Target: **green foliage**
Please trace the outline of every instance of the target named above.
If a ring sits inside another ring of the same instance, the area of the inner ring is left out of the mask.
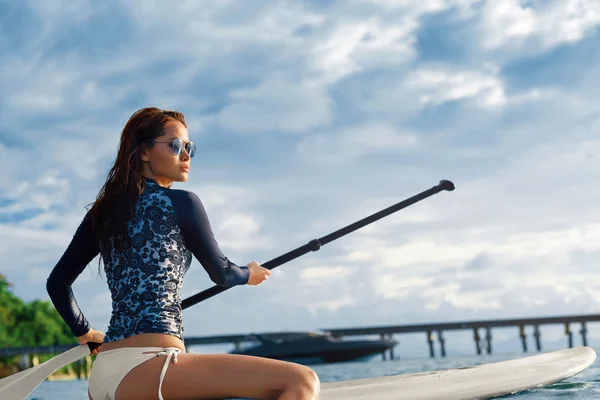
[[[12,293],[10,284],[4,275],[0,274],[0,348],[30,346],[44,346],[64,344],[77,344],[77,340],[72,334],[66,324],[56,310],[51,302],[36,300],[26,303]],[[16,372],[16,364],[21,358],[17,357],[0,357],[0,366]],[[44,354],[39,356],[39,363],[43,362],[55,356],[55,354]],[[56,372],[57,375],[70,372],[68,366]]]
[[[11,292],[10,285],[5,276],[0,273],[0,347],[41,346],[64,344],[76,344],[77,340],[71,333],[68,327],[56,310],[51,302],[37,300],[26,303]]]

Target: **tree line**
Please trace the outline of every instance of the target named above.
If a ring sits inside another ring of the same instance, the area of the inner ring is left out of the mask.
[[[30,346],[45,346],[69,344],[77,344],[77,340],[72,334],[67,326],[50,301],[35,300],[26,303],[12,292],[10,283],[4,275],[0,274],[0,348]],[[14,363],[14,357],[0,357],[0,365],[7,366]]]

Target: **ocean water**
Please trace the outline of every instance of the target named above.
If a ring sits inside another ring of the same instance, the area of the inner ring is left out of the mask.
[[[319,376],[321,382],[327,382],[351,379],[367,378],[461,367],[478,365],[486,363],[518,358],[536,354],[534,353],[516,353],[512,354],[489,355],[462,357],[450,357],[443,359],[411,359],[389,360],[385,361],[378,358],[366,361],[316,365],[310,366]],[[600,360],[596,360],[594,364],[579,374],[568,379],[543,388],[521,392],[513,395],[498,397],[498,399],[538,400],[545,399],[600,399]],[[87,399],[87,379],[78,381],[45,381],[26,399],[31,400],[44,400]],[[595,349],[599,355],[599,350]]]

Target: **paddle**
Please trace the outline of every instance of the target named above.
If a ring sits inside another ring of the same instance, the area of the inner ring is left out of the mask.
[[[0,380],[0,399],[24,399],[50,375],[59,369],[89,355],[92,350],[101,345],[97,343],[88,343],[73,348],[41,364]],[[299,257],[311,251],[318,251],[322,246],[380,219],[420,201],[441,191],[452,191],[456,188],[451,181],[441,180],[439,184],[414,196],[360,220],[321,238],[312,240],[306,244],[267,262],[261,265],[270,270]],[[215,286],[182,300],[182,309],[185,309],[229,289],[225,287]]]
[[[393,213],[409,206],[443,190],[453,191],[455,187],[451,181],[445,180],[441,180],[439,184],[431,188],[405,200],[362,219],[321,238],[312,240],[306,244],[261,265],[270,270],[301,256],[311,251],[317,251],[324,245],[339,238]],[[182,301],[182,308],[185,309],[229,289],[230,288],[215,285]]]

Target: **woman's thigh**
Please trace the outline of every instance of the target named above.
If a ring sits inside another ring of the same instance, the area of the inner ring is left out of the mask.
[[[194,354],[184,353],[178,355],[178,363],[170,362],[162,385],[162,394],[165,399],[212,399],[233,398],[276,399],[285,390],[298,383],[304,384],[312,382],[319,384],[316,374],[309,368],[299,364],[250,356],[227,354]],[[166,358],[161,356],[149,360],[141,364],[128,373],[119,386],[116,397],[117,400],[132,400],[157,398],[160,374]]]

